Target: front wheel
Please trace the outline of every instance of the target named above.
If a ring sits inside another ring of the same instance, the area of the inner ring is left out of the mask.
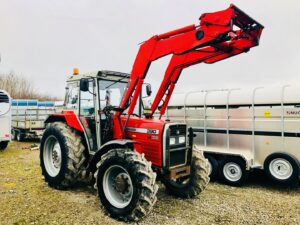
[[[97,170],[94,176],[96,180],[95,188],[97,189],[100,200],[105,208],[112,217],[127,221],[137,221],[149,213],[152,209],[157,199],[156,195],[158,188],[155,182],[157,174],[152,171],[151,165],[143,156],[136,152],[129,149],[114,149],[103,155],[100,161],[97,165]]]
[[[194,150],[193,151],[193,155],[191,167],[191,175],[185,178],[180,178],[176,180],[172,180],[164,178],[162,178],[162,181],[166,187],[167,191],[171,194],[178,197],[183,198],[192,198],[200,194],[205,189],[209,182],[209,167],[208,162],[205,158],[202,151]]]

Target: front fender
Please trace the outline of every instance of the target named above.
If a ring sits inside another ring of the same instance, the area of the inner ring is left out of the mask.
[[[129,139],[121,139],[119,140],[113,140],[108,142],[101,146],[99,150],[90,158],[88,168],[87,166],[87,171],[90,172],[94,173],[95,172],[97,168],[96,167],[97,163],[101,160],[102,155],[106,153],[110,150],[116,148],[127,148],[134,149],[134,144],[138,144],[140,143]]]

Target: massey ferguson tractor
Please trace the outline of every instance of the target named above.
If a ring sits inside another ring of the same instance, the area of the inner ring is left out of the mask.
[[[232,4],[228,9],[218,12],[201,14],[199,25],[191,25],[159,35],[154,36],[141,44],[130,74],[108,71],[100,71],[84,74],[80,74],[77,70],[68,78],[65,99],[65,109],[62,113],[51,115],[46,121],[46,129],[41,140],[40,157],[42,172],[46,182],[52,187],[59,189],[64,189],[71,186],[76,182],[89,177],[95,184],[100,201],[106,210],[112,217],[127,221],[137,221],[149,213],[157,200],[156,195],[158,188],[156,181],[160,180],[165,186],[169,193],[182,198],[191,198],[196,196],[205,189],[209,181],[207,163],[200,151],[193,147],[193,133],[185,124],[173,123],[161,119],[165,111],[175,86],[183,69],[202,62],[210,64],[246,52],[258,45],[263,26],[251,18]],[[152,62],[170,54],[172,56],[158,91],[150,106],[143,103],[143,98],[151,95],[151,86],[143,81]],[[153,118],[155,112],[160,115],[157,119]]]

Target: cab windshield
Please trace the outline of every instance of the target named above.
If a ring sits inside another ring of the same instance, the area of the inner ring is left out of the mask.
[[[119,107],[121,100],[127,85],[127,82],[117,81],[102,80],[98,80],[99,91],[100,95],[100,105],[101,109],[102,109],[107,106],[110,105],[110,106]]]

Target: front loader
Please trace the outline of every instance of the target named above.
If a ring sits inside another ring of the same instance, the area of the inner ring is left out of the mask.
[[[164,113],[176,84],[183,69],[202,62],[207,63],[213,63],[248,51],[258,45],[263,26],[251,18],[232,4],[228,9],[218,12],[202,14],[199,25],[191,25],[159,35],[155,35],[141,45],[132,68],[131,74],[109,71],[99,71],[80,75],[77,70],[68,78],[65,101],[65,109],[62,113],[51,115],[46,121],[46,129],[41,141],[40,156],[42,172],[46,182],[51,186],[59,189],[68,188],[78,181],[91,177],[97,190],[100,201],[112,217],[128,221],[137,221],[149,213],[156,201],[156,195],[158,188],[156,181],[161,180],[169,193],[182,198],[191,198],[196,196],[204,190],[209,180],[207,170],[207,163],[200,151],[193,149],[193,132],[184,124],[165,121],[160,118]],[[166,71],[159,89],[150,108],[146,108],[143,104],[139,104],[140,110],[136,113],[137,102],[143,98],[142,93],[143,85],[146,85],[146,92],[149,97],[152,91],[149,84],[143,83],[152,62],[171,53],[172,57]],[[159,109],[160,119],[154,119],[152,115]]]

